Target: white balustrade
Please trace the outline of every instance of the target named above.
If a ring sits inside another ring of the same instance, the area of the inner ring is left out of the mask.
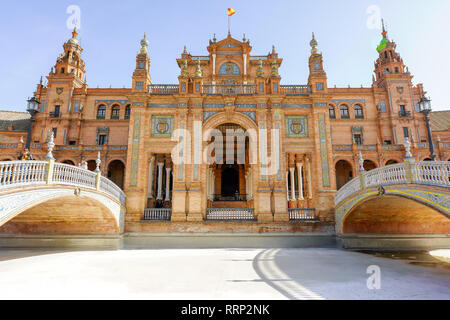
[[[55,163],[51,166],[52,161],[22,161],[0,162],[0,191],[7,188],[20,187],[29,185],[46,184],[67,185],[97,190],[97,173],[84,169],[66,164],[59,163]],[[125,195],[119,187],[111,181],[104,177],[100,177],[99,182],[98,191],[103,192],[118,200],[123,204],[125,203]],[[49,171],[51,176],[47,177]]]
[[[335,197],[335,203],[336,205],[351,195],[361,191],[361,178],[365,188],[373,188],[381,186],[409,184],[418,184],[450,188],[450,162],[424,161],[426,162],[406,162],[382,167],[366,172],[362,172],[362,178],[359,176],[348,183],[338,191]],[[410,170],[408,173],[408,166],[410,166]]]

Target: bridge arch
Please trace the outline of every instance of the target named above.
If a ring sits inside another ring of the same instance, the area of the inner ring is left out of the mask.
[[[10,234],[120,234],[120,218],[121,206],[105,196],[94,193],[90,191],[64,187],[39,189],[35,188],[0,196],[0,204],[5,201],[12,202],[6,212],[2,212],[0,224],[0,233]]]
[[[450,232],[450,207],[449,209],[450,196],[444,192],[440,192],[433,188],[428,188],[421,186],[387,186],[381,191],[375,188],[367,189],[351,198],[347,199],[337,210],[337,229],[340,234],[446,234]]]

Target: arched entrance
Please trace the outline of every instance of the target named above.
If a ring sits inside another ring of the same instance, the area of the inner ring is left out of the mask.
[[[395,160],[388,160],[385,165],[387,166],[390,165],[396,164],[399,162]]]
[[[73,161],[69,160],[65,160],[61,162],[64,164],[73,165],[71,166],[75,165]]]
[[[118,160],[113,160],[115,161],[110,162],[108,168],[108,178],[112,181],[118,186],[122,189],[123,189],[124,181],[124,177],[125,167],[122,161]]]
[[[93,171],[97,170],[96,169],[96,161],[94,160],[90,160],[87,162],[88,166],[88,170]]]
[[[337,162],[335,167],[336,175],[337,190],[341,189],[344,185],[353,179],[353,169],[351,165],[348,161],[342,160],[341,160]]]
[[[369,160],[365,160],[364,163],[364,167],[365,171],[370,171],[377,168],[376,164],[373,161]]]
[[[234,123],[227,123],[218,125],[210,137],[210,142],[213,147],[211,154],[211,164],[208,165],[207,172],[207,198],[209,202],[208,206],[214,208],[226,206],[232,208],[251,207],[250,201],[253,199],[252,185],[252,168],[249,162],[250,152],[250,137],[243,127]]]

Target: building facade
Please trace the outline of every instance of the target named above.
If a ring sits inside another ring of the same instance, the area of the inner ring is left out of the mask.
[[[278,223],[314,218],[323,222],[332,222],[334,218],[334,196],[337,190],[360,173],[359,156],[363,157],[365,170],[400,162],[405,156],[404,142],[408,137],[414,157],[421,161],[429,158],[427,127],[424,115],[419,112],[418,102],[425,94],[422,84],[414,86],[410,72],[383,27],[382,39],[374,67],[373,85],[367,88],[332,88],[328,86],[324,62],[314,35],[310,43],[309,76],[305,85],[284,85],[278,70],[283,61],[274,47],[269,55],[253,55],[249,39],[236,40],[231,35],[220,41],[211,39],[204,56],[193,56],[185,50],[177,61],[179,68],[178,83],[171,85],[152,84],[149,45],[145,35],[136,59],[131,88],[89,88],[86,82],[86,70],[76,29],[48,76],[46,86],[41,81],[34,95],[40,103],[39,112],[34,116],[30,148],[35,159],[44,159],[49,135],[53,133],[56,146],[54,153],[57,161],[75,165],[87,161],[89,170],[94,170],[97,155],[102,159],[102,173],[122,187],[127,196],[126,231],[143,231],[142,222],[148,220],[169,220],[174,223],[225,220],[253,220],[264,223]],[[1,161],[16,159],[23,142],[3,146]],[[450,145],[440,141],[436,145],[437,160],[450,160]]]

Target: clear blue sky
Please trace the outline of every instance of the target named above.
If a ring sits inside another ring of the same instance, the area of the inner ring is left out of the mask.
[[[449,88],[450,65],[449,61],[450,43],[450,0],[404,0],[386,1],[344,0],[340,1],[324,0],[307,1],[293,0],[200,0],[178,1],[172,0],[84,1],[80,0],[62,1],[2,1],[0,13],[0,38],[2,42],[0,53],[0,109],[24,111],[27,99],[35,89],[41,75],[46,76],[62,50],[62,45],[71,35],[65,24],[70,15],[66,12],[69,5],[78,5],[81,10],[81,22],[80,39],[84,49],[83,57],[86,62],[88,86],[93,87],[130,87],[135,58],[143,32],[147,33],[150,44],[149,49],[152,61],[151,70],[153,83],[176,83],[179,72],[175,59],[180,55],[185,44],[192,54],[205,55],[209,40],[215,32],[219,40],[227,35],[227,7],[233,7],[237,12],[232,18],[232,36],[241,40],[243,32],[250,39],[254,55],[267,54],[274,44],[284,61],[280,72],[283,84],[306,84],[308,75],[307,63],[310,47],[311,32],[314,31],[323,55],[330,86],[348,87],[370,86],[374,62],[377,57],[375,49],[381,38],[379,30],[371,27],[370,20],[373,15],[367,13],[368,8],[374,5],[379,9],[386,22],[390,38],[397,42],[397,48],[414,77],[414,83],[423,83],[433,101],[433,109],[438,110],[450,109],[450,103],[446,94]]]

